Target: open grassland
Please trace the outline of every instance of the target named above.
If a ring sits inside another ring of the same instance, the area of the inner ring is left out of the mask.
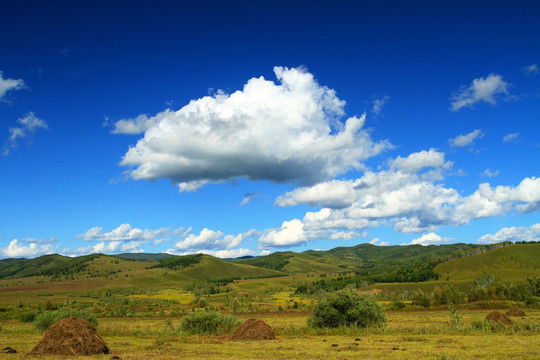
[[[111,354],[107,355],[77,358],[108,359],[114,355],[124,359],[140,360],[145,359],[312,359],[514,359],[537,359],[540,346],[540,334],[537,326],[536,331],[526,330],[522,327],[526,324],[540,324],[540,309],[526,309],[527,316],[523,318],[513,318],[520,327],[491,330],[474,330],[469,326],[472,321],[483,319],[490,310],[460,310],[463,327],[451,328],[448,323],[450,319],[448,310],[388,312],[388,325],[383,329],[345,330],[312,330],[306,328],[307,313],[297,312],[236,314],[241,321],[254,317],[262,319],[275,329],[277,339],[268,341],[232,341],[229,335],[217,336],[188,336],[178,331],[181,317],[125,318],[101,318],[98,331],[111,349]],[[0,345],[17,349],[18,354],[0,354],[1,359],[29,359],[26,355],[36,343],[41,335],[32,325],[14,320],[0,321]],[[59,359],[44,356],[39,359]]]
[[[457,280],[468,280],[472,281],[486,274],[490,274],[507,281],[515,281],[523,279],[524,275],[530,276],[538,274],[540,254],[540,244],[514,244],[480,254],[475,256],[465,257],[441,263],[434,268],[434,271],[440,274],[442,279]]]

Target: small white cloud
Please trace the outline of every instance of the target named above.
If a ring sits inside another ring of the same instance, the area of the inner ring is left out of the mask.
[[[426,168],[439,168],[445,165],[444,157],[444,153],[436,151],[435,149],[430,149],[429,151],[425,151],[425,150],[411,154],[407,157],[403,158],[399,155],[392,163],[391,168],[399,170],[406,173],[416,173]]]
[[[252,230],[235,235],[227,235],[220,231],[215,231],[204,227],[198,235],[194,234],[189,234],[184,239],[177,242],[174,247],[166,251],[173,253],[177,253],[180,251],[203,251],[207,253],[211,251],[232,250],[238,246],[245,239],[253,237],[259,234],[254,230]]]
[[[18,140],[21,140],[27,138],[29,143],[31,143],[31,140],[35,132],[39,129],[43,129],[47,130],[48,126],[45,120],[37,118],[33,112],[30,112],[23,117],[18,119],[17,122],[20,126],[9,129],[10,135],[6,141],[4,147],[3,155],[8,155],[12,149],[16,148],[18,144]]]
[[[497,170],[493,172],[488,168],[486,169],[485,169],[481,176],[488,177],[490,178],[498,176],[500,172],[497,168]]]
[[[259,193],[251,192],[247,192],[244,196],[243,200],[241,201],[240,206],[243,206],[248,204],[252,199],[260,196],[260,194]]]
[[[342,232],[344,231],[339,231],[331,234],[329,237],[330,240],[349,240],[355,238],[357,238],[361,236],[358,232],[352,231]]]
[[[377,99],[373,101],[372,113],[376,116],[379,116],[382,112],[383,109],[388,102],[389,100],[389,96],[386,95],[381,98],[382,99]]]
[[[516,142],[519,135],[519,133],[510,133],[506,135],[502,138],[503,142]]]
[[[410,244],[412,245],[416,245],[416,244],[425,246],[430,245],[436,245],[448,243],[451,240],[447,238],[443,238],[435,233],[431,232],[432,233],[425,234],[423,235],[419,238],[412,240]]]
[[[370,244],[378,246],[390,246],[390,243],[385,241],[382,241],[378,238],[374,238],[374,239],[370,241]]]
[[[120,249],[123,252],[136,253],[140,253],[145,251],[143,249],[140,249],[141,243],[142,242],[136,241],[130,241],[128,242],[123,244]]]
[[[137,228],[132,228],[130,224],[126,223],[121,225],[109,232],[103,234],[103,228],[99,227],[94,227],[90,229],[83,234],[78,235],[77,238],[82,238],[86,241],[120,242],[135,241],[139,242],[154,241],[165,238],[171,235],[181,233],[185,230],[182,228],[172,230],[168,228],[162,228],[155,230],[144,230]]]
[[[257,256],[256,252],[252,250],[244,248],[237,248],[239,249],[219,250],[215,251],[209,250],[201,250],[196,252],[198,253],[205,254],[220,258],[236,258],[244,256]],[[192,253],[186,252],[182,253],[176,253],[178,255],[187,255]]]
[[[460,90],[454,93],[451,98],[451,111],[458,111],[462,108],[467,107],[473,108],[474,104],[481,102],[486,102],[495,105],[497,102],[497,95],[508,95],[509,84],[503,80],[501,75],[491,74],[484,78],[480,78],[474,79],[472,83],[468,88],[463,86]]]
[[[144,114],[132,119],[125,119],[119,120],[114,123],[114,128],[112,131],[113,134],[121,134],[134,135],[144,133],[149,127],[162,121],[167,119],[172,113],[170,109],[167,109],[161,113],[160,113],[155,116],[150,118]],[[107,123],[108,125],[108,118]]]
[[[503,228],[494,234],[487,234],[478,239],[478,243],[487,244],[496,243],[506,241],[516,242],[520,241],[524,241],[528,242],[533,241],[540,241],[540,223],[536,223],[530,227],[507,227]]]
[[[458,135],[458,136],[454,138],[449,140],[449,142],[451,146],[460,147],[464,147],[472,145],[477,138],[481,138],[484,136],[483,132],[479,129],[477,129],[465,135]]]
[[[96,244],[85,247],[81,247],[76,249],[64,249],[62,252],[63,255],[68,256],[80,256],[90,254],[100,253],[107,254],[124,252],[133,253],[142,253],[145,251],[140,247],[145,242],[135,241],[130,241],[126,242],[122,241],[112,241],[108,242],[100,242]]]
[[[21,79],[13,79],[5,78],[3,77],[3,73],[4,72],[0,71],[0,101],[2,101],[3,100],[5,95],[10,91],[24,89],[25,87],[24,81]]]
[[[122,242],[120,241],[113,241],[108,243],[102,242],[92,245],[86,247],[82,247],[75,249],[64,249],[62,252],[63,255],[68,256],[80,256],[89,254],[102,253],[113,253],[117,252],[121,248]]]
[[[523,72],[527,75],[535,75],[539,73],[538,65],[536,64],[531,64],[533,65],[525,66],[522,68]]]
[[[281,228],[270,230],[258,239],[259,247],[263,249],[279,247],[292,247],[307,243],[309,240],[302,221],[298,219],[295,219],[283,222]]]
[[[4,257],[16,258],[25,257],[32,257],[31,258],[47,254],[51,254],[54,253],[54,249],[53,245],[49,243],[41,244],[38,241],[34,242],[28,240],[30,239],[22,240],[20,243],[18,239],[13,239],[6,248],[0,248],[0,254]],[[25,242],[29,245],[22,245],[21,242]]]

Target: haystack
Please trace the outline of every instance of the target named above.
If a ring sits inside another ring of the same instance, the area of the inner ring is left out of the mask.
[[[271,327],[263,321],[259,319],[248,319],[240,326],[236,330],[232,336],[233,340],[268,340],[275,339],[275,334]]]
[[[508,316],[522,317],[526,316],[525,312],[520,308],[515,307],[507,311],[506,314]]]
[[[50,327],[30,353],[32,355],[84,355],[109,354],[109,349],[102,338],[97,333],[95,327],[85,320],[76,318],[65,318]]]
[[[496,311],[492,312],[486,316],[485,320],[486,320],[497,323],[507,325],[512,325],[514,322],[506,315]]]

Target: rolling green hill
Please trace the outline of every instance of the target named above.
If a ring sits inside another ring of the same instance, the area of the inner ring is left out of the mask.
[[[250,265],[280,271],[291,274],[331,273],[347,271],[354,271],[354,266],[350,263],[341,260],[332,255],[325,252],[310,251],[305,253],[283,252],[277,252],[265,256],[244,260],[235,261],[236,263]]]
[[[0,260],[0,279],[9,278],[22,278],[37,275],[45,271],[49,271],[51,269],[60,269],[72,260],[71,258],[55,254],[47,255],[32,259],[8,259]]]
[[[207,255],[203,255],[198,263],[188,267],[180,271],[181,274],[189,278],[195,279],[214,278],[250,278],[269,277],[284,276],[283,272],[250,265],[233,263],[229,262]]]
[[[530,243],[526,244],[515,244],[509,245],[487,252],[472,256],[457,259],[441,263],[434,267],[434,271],[440,274],[442,278],[449,278],[456,281],[467,280],[475,280],[485,275],[493,275],[505,281],[524,280],[524,277],[540,274],[540,243]]]
[[[459,244],[425,246],[419,245],[395,246],[378,246],[370,244],[361,244],[351,247],[337,247],[326,252],[341,260],[355,264],[359,268],[380,268],[390,266],[404,266],[421,263],[438,261],[456,253],[485,247],[481,245],[467,244],[457,243]]]
[[[369,244],[361,244],[351,247],[339,247],[325,251],[308,250],[302,253],[286,252],[277,252],[265,256],[244,260],[237,260],[236,263],[247,264],[281,271],[292,274],[299,274],[355,272],[360,275],[374,275],[398,270],[404,267],[416,266],[430,263],[432,268],[436,263],[441,262],[448,258],[457,257],[464,253],[486,248],[484,245],[460,244],[423,246],[419,245],[399,246],[377,246]]]
[[[210,256],[201,254],[182,256],[157,256],[162,259],[158,262],[149,262],[155,254],[142,258],[143,261],[132,260],[130,255],[121,257],[99,254],[94,254],[72,258],[56,255],[46,255],[31,260],[25,259],[8,259],[0,261],[5,266],[0,268],[0,279],[8,280],[32,278],[39,283],[46,281],[78,281],[91,278],[95,283],[96,279],[105,278],[109,286],[152,285],[178,285],[187,284],[196,280],[210,278],[254,278],[284,276],[284,272],[249,265],[232,263]]]

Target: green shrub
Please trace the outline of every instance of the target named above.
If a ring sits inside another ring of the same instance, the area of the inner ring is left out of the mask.
[[[19,321],[24,323],[28,323],[33,322],[36,316],[36,313],[34,312],[24,312],[26,313],[21,313],[19,316]]]
[[[51,325],[65,318],[72,317],[80,318],[85,320],[92,324],[93,326],[97,327],[98,323],[96,316],[92,313],[84,311],[74,310],[69,311],[63,310],[58,310],[56,311],[45,311],[37,315],[34,320],[34,326],[38,329],[43,332],[47,330]]]
[[[405,308],[406,306],[406,305],[403,301],[399,300],[396,300],[391,304],[390,309],[391,310],[401,310]]]
[[[385,324],[387,319],[383,307],[370,298],[365,297],[361,297],[355,292],[351,290],[346,290],[335,294],[329,295],[322,299],[315,307],[313,317],[308,320],[308,326],[315,328],[359,327],[377,326],[381,326]]]
[[[485,320],[475,319],[471,321],[470,326],[472,329],[479,330],[490,330],[491,328],[491,324],[487,321]]]
[[[412,304],[421,306],[425,308],[429,308],[431,303],[431,297],[420,289],[414,292],[412,299]]]
[[[222,314],[216,311],[200,311],[196,312],[193,312],[181,319],[180,329],[189,334],[208,334],[217,335],[231,332],[234,329],[242,323],[238,319],[232,316]]]
[[[540,302],[540,297],[531,296],[531,297],[526,298],[525,303],[525,305],[530,306],[532,306]]]
[[[204,297],[200,297],[198,300],[198,306],[201,308],[206,308],[208,306],[208,302],[206,298]]]
[[[462,318],[459,314],[456,308],[452,305],[449,306],[450,314],[450,326],[455,329],[463,328],[462,327],[463,325]]]
[[[470,324],[471,328],[476,330],[495,331],[501,331],[506,330],[506,326],[502,324],[497,323],[488,321],[487,320],[473,319]]]
[[[47,300],[47,301],[44,308],[45,311],[57,310],[59,308],[56,305],[52,304],[51,300]]]

